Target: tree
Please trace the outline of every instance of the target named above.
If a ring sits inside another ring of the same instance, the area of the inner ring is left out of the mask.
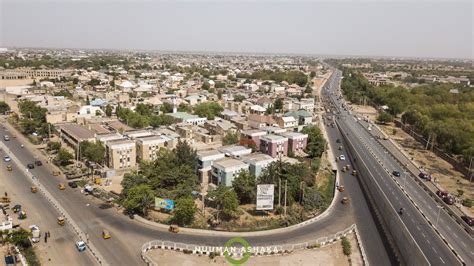
[[[183,103],[180,103],[177,109],[180,112],[191,112],[192,110],[191,106],[187,104]]]
[[[232,186],[238,197],[240,204],[245,204],[254,203],[256,198],[256,178],[253,174],[252,176],[248,171],[241,171],[238,175],[232,182]]]
[[[197,163],[197,155],[196,150],[192,149],[187,142],[179,140],[178,141],[178,142],[175,149],[174,149],[176,156],[176,164],[179,165],[186,165],[193,169]]]
[[[277,98],[274,103],[273,107],[275,111],[280,112],[284,111],[283,110],[283,102],[281,98]]]
[[[205,81],[204,81],[201,87],[202,90],[209,90],[210,89],[210,85],[209,82]]]
[[[105,148],[103,144],[99,141],[95,142],[83,141],[80,144],[80,156],[85,158],[90,161],[97,163],[101,163],[104,161],[105,155]]]
[[[111,117],[112,116],[113,108],[110,104],[107,104],[107,105],[105,109],[105,113],[107,117]]]
[[[161,104],[160,110],[161,112],[166,113],[172,113],[173,111],[173,105],[169,103],[165,102],[165,104],[164,102],[162,106]]]
[[[60,142],[50,141],[47,145],[48,150],[52,151],[56,151],[56,152],[61,148],[61,144]]]
[[[185,197],[179,198],[176,202],[176,207],[174,211],[173,221],[178,224],[178,225],[183,226],[191,224],[194,221],[194,217],[196,210],[197,212],[197,208],[194,201],[191,197],[187,196],[189,197]]]
[[[222,143],[223,141],[223,145],[228,145],[237,144],[239,141],[239,136],[237,132],[228,131],[223,138]]]
[[[146,216],[148,211],[152,204],[154,199],[154,195],[153,191],[150,186],[145,184],[140,184],[142,185],[135,186],[129,189],[123,200],[123,205],[126,210],[130,210],[137,211],[141,213]]]
[[[234,99],[234,101],[239,102],[241,102],[246,99],[246,97],[240,94],[238,94],[233,97]]]
[[[7,238],[8,242],[9,242],[17,246],[24,248],[30,247],[31,245],[29,238],[32,236],[31,232],[22,228],[18,229],[20,230],[15,230],[8,233],[8,237]]]
[[[388,123],[386,122],[391,122],[393,119],[392,115],[388,114],[390,113],[385,112],[381,112],[377,117],[377,121],[383,124]]]
[[[72,154],[63,148],[60,148],[55,160],[56,160],[57,163],[62,166],[66,166],[66,165],[70,164],[70,162],[74,157]]]
[[[310,78],[312,79],[316,76],[316,72],[315,71],[311,71],[310,74]]]
[[[234,217],[236,214],[239,204],[238,198],[236,193],[231,187],[227,187],[223,185],[219,185],[215,190],[208,193],[208,197],[214,200],[218,205],[218,213],[217,218],[219,218],[219,214],[223,214],[223,218],[228,219]]]
[[[3,101],[0,101],[0,112],[1,114],[5,114],[5,113],[10,111],[10,108],[8,104]]]
[[[173,117],[169,115],[163,114],[159,114],[161,115],[155,115],[150,117],[150,126],[154,127],[154,128],[165,125],[171,125],[175,123],[176,123],[176,119]]]
[[[324,152],[326,144],[326,142],[318,127],[310,126],[306,126],[301,132],[304,134],[308,134],[308,141],[307,146],[305,150],[310,156],[311,158],[320,157],[323,152]]]
[[[225,109],[217,103],[215,102],[204,102],[206,103],[201,103],[196,105],[194,108],[194,114],[195,114],[201,117],[207,117],[207,119],[211,120]]]

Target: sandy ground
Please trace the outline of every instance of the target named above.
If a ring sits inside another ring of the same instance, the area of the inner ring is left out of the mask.
[[[351,104],[350,106],[353,108],[353,111],[363,115],[365,117],[369,117],[370,120],[375,121],[378,113],[377,114],[377,110],[374,107],[367,105],[366,106],[360,105]]]
[[[282,255],[268,256],[252,257],[243,265],[256,266],[267,266],[286,265],[303,266],[310,265],[314,266],[319,265],[363,265],[361,255],[356,242],[355,235],[351,234],[347,236],[351,243],[352,251],[349,263],[349,258],[343,254],[341,242],[338,241],[328,246],[309,250],[301,250],[290,254]],[[152,258],[154,262],[161,266],[170,265],[184,265],[188,266],[207,265],[232,265],[226,261],[224,257],[219,256],[211,260],[208,256],[188,255],[180,252],[172,251],[166,251],[159,249],[148,251],[148,255]]]
[[[33,83],[33,79],[17,79],[15,80],[0,80],[0,87],[21,86],[24,85],[30,85]]]
[[[386,126],[380,126],[388,135],[400,145],[407,154],[413,156],[416,164],[423,167],[435,177],[438,188],[442,190],[446,190],[457,197],[458,193],[457,190],[460,189],[464,191],[463,195],[459,198],[464,199],[469,198],[474,199],[474,183],[471,187],[469,184],[469,180],[466,180],[461,173],[455,170],[451,164],[436,156],[433,152],[425,150],[423,146],[402,130],[393,126],[388,125]],[[468,208],[463,206],[462,210],[472,216],[474,216],[474,207]],[[395,128],[396,134],[392,135]]]

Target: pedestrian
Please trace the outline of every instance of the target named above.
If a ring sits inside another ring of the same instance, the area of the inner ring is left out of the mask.
[[[8,195],[8,193],[6,192],[4,192],[5,197],[9,196]]]
[[[45,243],[47,243],[47,235],[46,233],[44,239]]]
[[[48,237],[50,238],[51,237],[50,232],[49,230],[48,232]]]

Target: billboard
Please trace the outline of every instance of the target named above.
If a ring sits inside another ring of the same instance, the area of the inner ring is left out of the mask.
[[[257,186],[256,206],[256,210],[273,210],[274,200],[274,185],[272,184],[262,184]]]
[[[155,198],[155,209],[157,210],[162,209],[166,209],[170,210],[174,209],[174,201],[169,199],[164,199],[156,197]]]

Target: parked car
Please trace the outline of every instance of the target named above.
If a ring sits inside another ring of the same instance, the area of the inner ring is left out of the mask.
[[[436,192],[436,195],[440,197],[441,198],[443,198],[449,196],[448,192],[439,190]]]
[[[61,190],[65,190],[66,187],[65,187],[63,183],[59,183],[58,185],[58,189]]]
[[[40,160],[36,160],[35,163],[36,166],[42,166],[42,162]]]
[[[455,202],[453,197],[449,195],[445,197],[443,197],[443,201],[447,204],[449,205],[453,205]]]
[[[399,171],[393,171],[392,174],[396,177],[400,177],[401,175]]]
[[[340,154],[339,159],[343,161],[346,159],[345,156],[346,155],[341,155]]]
[[[423,179],[430,181],[431,181],[431,175],[427,173],[421,172],[420,173],[418,176]]]
[[[10,139],[11,138],[7,135],[4,135],[4,139],[5,141],[9,141]]]
[[[11,157],[10,158],[7,154],[5,157],[4,155],[4,161],[6,162],[10,162],[12,160]]]
[[[77,249],[78,249],[79,252],[85,251],[86,249],[86,245],[84,241],[77,241],[75,244]]]
[[[470,217],[466,215],[461,216],[461,218],[470,226],[474,226],[474,217]]]
[[[34,164],[30,163],[31,164],[27,164],[27,168],[30,169],[34,169],[35,168]]]
[[[68,186],[72,188],[77,188],[78,186],[76,181],[70,181],[72,182],[68,182]]]

